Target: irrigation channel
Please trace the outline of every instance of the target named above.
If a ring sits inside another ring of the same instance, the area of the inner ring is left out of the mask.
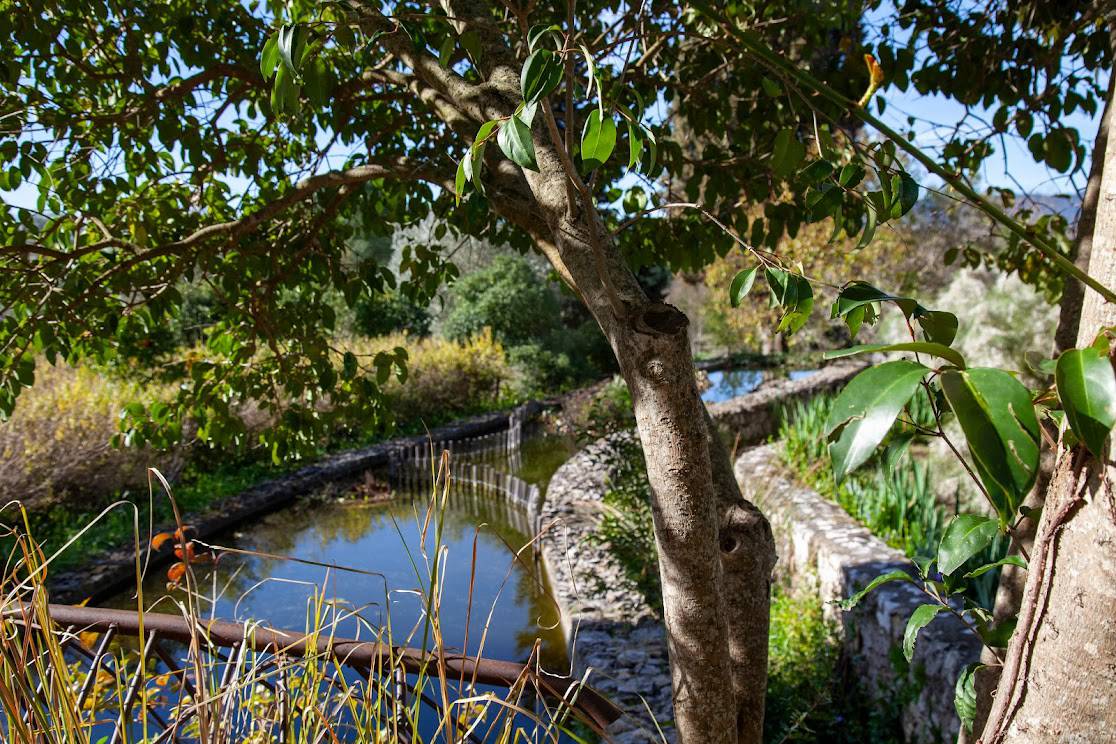
[[[567,649],[544,565],[533,549],[532,538],[537,533],[539,504],[551,475],[575,450],[572,440],[534,431],[529,424],[512,418],[507,430],[475,438],[431,443],[396,452],[387,468],[370,474],[350,493],[327,490],[207,542],[216,547],[217,564],[197,566],[201,614],[225,620],[258,621],[275,628],[305,629],[323,614],[333,619],[328,632],[339,637],[368,639],[378,629],[389,629],[392,646],[433,647],[426,603],[436,559],[440,601],[435,611],[442,646],[454,652],[493,660],[538,663],[546,672],[569,674]],[[152,570],[144,581],[144,606],[152,612],[175,613],[184,590],[168,587],[166,569]],[[122,593],[100,603],[107,608],[136,609],[135,593]],[[433,484],[445,450],[449,455],[450,476],[448,492]],[[429,716],[419,731],[436,739],[437,716]],[[498,687],[479,685],[476,690],[507,694]]]

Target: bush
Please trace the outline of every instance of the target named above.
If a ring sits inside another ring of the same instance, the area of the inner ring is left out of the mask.
[[[359,356],[369,355],[402,346],[407,352],[407,378],[402,382],[393,377],[384,386],[387,407],[399,422],[439,423],[452,418],[491,409],[507,402],[506,385],[511,376],[504,349],[486,329],[475,336],[459,342],[438,338],[415,339],[400,334],[372,339],[354,339],[345,346]]]
[[[354,309],[354,329],[365,336],[376,337],[403,332],[416,337],[424,337],[430,334],[431,317],[425,305],[421,305],[397,292],[370,295],[358,301]]]
[[[485,328],[490,328],[495,339],[507,347],[528,344],[547,336],[559,327],[559,308],[556,296],[523,256],[502,255],[495,258],[488,267],[459,279],[450,289],[450,309],[444,321],[443,331],[448,338],[459,341],[475,336]]]
[[[120,410],[133,400],[157,398],[165,392],[144,387],[87,367],[51,366],[42,361],[38,366],[36,384],[23,393],[11,418],[0,425],[0,500],[18,499],[33,510],[56,501],[82,502],[85,507],[105,502],[115,494],[128,489],[146,489],[146,468],[155,464],[172,476],[184,462],[183,451],[160,455],[149,449],[115,448],[109,443],[117,432]]]

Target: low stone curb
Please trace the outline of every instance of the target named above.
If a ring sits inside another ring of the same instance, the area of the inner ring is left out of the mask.
[[[590,672],[589,683],[626,713],[608,730],[617,744],[643,744],[667,740],[673,743],[671,684],[665,629],[605,546],[593,539],[602,511],[602,504],[618,439],[634,435],[626,432],[601,439],[576,453],[559,468],[550,481],[542,509],[541,551],[561,614],[575,676]]]
[[[913,566],[903,553],[886,545],[838,506],[797,481],[784,465],[775,444],[747,449],[735,462],[735,473],[745,498],[756,504],[771,522],[779,556],[776,573],[783,580],[813,589],[826,605],[826,614],[840,622],[844,650],[855,674],[876,702],[895,704],[897,690],[903,683],[892,664],[890,653],[901,645],[908,618],[915,608],[929,600],[909,583],[888,583],[870,593],[853,611],[841,611],[833,602],[847,598],[882,573],[897,569],[914,572]],[[913,744],[955,742],[960,724],[953,703],[955,682],[965,665],[979,660],[981,647],[976,638],[952,615],[940,615],[919,634],[909,679],[915,683],[918,695],[903,707],[900,717],[906,739]]]
[[[255,518],[282,508],[328,484],[354,482],[367,470],[388,465],[395,454],[433,440],[459,439],[484,435],[506,429],[511,415],[517,412],[525,420],[536,417],[544,406],[532,401],[512,410],[485,414],[434,429],[429,434],[399,438],[360,449],[335,454],[281,477],[261,483],[215,503],[201,513],[183,515],[183,521],[193,528],[192,536],[204,541]],[[89,558],[80,568],[48,576],[48,585],[52,601],[59,603],[74,603],[89,598],[95,602],[135,582],[135,545],[124,545]],[[169,541],[160,551],[150,551],[144,546],[140,561],[149,560],[149,569],[169,562],[173,556],[173,547]],[[174,531],[175,524],[158,525],[155,532]]]

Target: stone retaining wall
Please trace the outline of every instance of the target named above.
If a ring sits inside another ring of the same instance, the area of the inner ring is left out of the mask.
[[[856,676],[864,682],[867,691],[880,702],[892,703],[901,698],[905,681],[913,681],[917,696],[902,708],[901,721],[907,740],[915,744],[956,741],[959,724],[953,704],[955,682],[964,666],[980,659],[980,642],[952,616],[940,615],[919,634],[908,680],[900,679],[891,661],[893,650],[901,645],[907,620],[914,609],[928,600],[916,587],[905,583],[889,583],[870,593],[855,610],[846,612],[828,603],[826,613],[838,620],[843,631],[842,644]],[[775,444],[747,449],[735,462],[735,473],[745,497],[755,503],[771,521],[779,556],[776,575],[792,584],[810,583],[825,603],[847,598],[880,574],[894,569],[914,570],[910,561],[851,518],[843,509],[795,480],[782,464]]]
[[[576,675],[591,671],[590,683],[627,711],[611,730],[620,744],[674,741],[667,646],[663,627],[605,547],[592,539],[601,515],[615,444],[611,437],[586,447],[560,467],[551,480],[542,510],[541,549],[559,605]],[[807,583],[826,604],[849,596],[883,571],[912,567],[904,555],[883,543],[840,508],[794,480],[784,468],[773,445],[748,448],[735,463],[735,471],[745,497],[757,503],[772,522],[779,555],[776,574],[793,585]],[[904,734],[915,744],[954,741],[959,725],[952,705],[954,683],[963,666],[979,658],[980,644],[952,617],[940,616],[921,632],[909,678],[912,700],[902,708]],[[877,701],[894,705],[902,686],[892,663],[893,651],[901,642],[907,619],[925,597],[910,585],[888,584],[867,597],[856,610],[845,613],[829,603],[826,612],[843,627],[842,644],[854,671]],[[865,366],[846,364],[827,368],[808,378],[770,383],[755,392],[709,408],[715,419],[744,445],[762,441],[776,433],[779,407],[787,401],[838,388]]]
[[[634,436],[627,432],[600,440],[579,451],[559,468],[550,481],[541,512],[543,529],[540,545],[552,588],[562,611],[562,621],[576,677],[590,671],[589,684],[610,698],[626,713],[609,730],[618,744],[642,744],[663,741],[657,729],[661,726],[668,741],[673,741],[671,683],[665,632],[661,624],[609,551],[593,539],[602,511],[601,503],[612,467],[616,438]]]

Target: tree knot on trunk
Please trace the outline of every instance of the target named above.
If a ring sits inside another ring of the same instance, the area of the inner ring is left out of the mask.
[[[729,507],[722,514],[718,536],[722,565],[727,573],[741,573],[770,577],[777,561],[777,557],[773,535],[769,522],[757,509],[749,504],[738,504]]]
[[[689,322],[685,314],[673,306],[665,303],[652,303],[644,308],[634,319],[633,327],[636,332],[648,335],[673,335],[685,331]]]

